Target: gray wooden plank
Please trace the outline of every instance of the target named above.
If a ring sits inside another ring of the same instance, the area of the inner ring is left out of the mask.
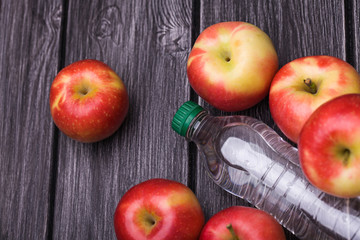
[[[360,71],[360,55],[359,51],[360,45],[360,35],[359,37],[360,31],[360,0],[352,0],[354,1],[349,1],[345,3],[353,2],[352,3],[348,8],[347,14],[350,15],[349,22],[345,23],[347,27],[348,25],[352,27],[351,28],[347,30],[352,34],[348,34],[350,39],[347,39],[347,42],[352,41],[352,44],[350,44],[348,51],[350,55],[354,57],[351,63],[357,70],[358,71]]]
[[[227,1],[202,0],[200,4],[200,31],[213,24],[223,21],[243,21],[251,23],[259,27],[269,35],[273,42],[278,53],[280,67],[292,60],[303,56],[312,55],[331,55],[345,60],[344,6],[342,1],[319,1],[315,0],[297,1],[269,1],[265,0]],[[205,172],[200,158],[198,162],[196,182],[196,192],[200,202],[204,202],[204,209],[207,219],[220,210],[233,205],[248,205],[247,203],[227,193],[212,183],[210,179]],[[259,119],[266,123],[277,131],[280,135],[286,139],[272,120],[268,107],[268,99],[266,98],[258,104],[250,109],[236,113],[254,117]],[[210,112],[215,115],[230,115],[226,113],[217,110],[210,106],[201,99],[199,99],[199,103],[209,108]],[[298,239],[287,231],[286,230],[287,239]]]
[[[58,69],[60,29],[62,13],[62,4],[60,0],[52,1],[17,1],[5,0],[0,2],[0,114],[0,232],[0,239],[46,239],[51,230],[50,224],[51,220],[51,193],[52,149],[54,142],[54,127],[50,115],[48,99],[50,84]]]
[[[191,1],[147,1],[70,1],[69,6],[66,39],[66,64],[85,58],[93,58],[103,61],[115,70],[123,80],[128,90],[130,101],[129,113],[121,128],[111,137],[98,143],[84,144],[73,141],[60,132],[59,137],[59,144],[54,226],[53,239],[116,239],[113,227],[113,215],[117,204],[121,197],[131,186],[148,179],[158,177],[171,179],[187,184],[188,174],[188,144],[184,141],[180,141],[171,129],[170,122],[178,106],[190,97],[190,90],[186,77],[186,59],[191,43]]]

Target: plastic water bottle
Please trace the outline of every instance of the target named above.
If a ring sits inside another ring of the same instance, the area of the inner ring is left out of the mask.
[[[303,174],[299,163],[297,149],[286,142],[272,129],[257,119],[245,116],[228,116],[218,117],[210,116],[202,107],[190,101],[182,105],[176,113],[172,122],[173,129],[188,140],[196,143],[204,158],[206,168],[214,182],[227,191],[246,200],[257,207],[271,214],[281,224],[298,237],[302,239],[320,240],[333,239],[347,239],[356,240],[360,239],[360,198],[345,199],[332,196],[321,191],[309,183]]]

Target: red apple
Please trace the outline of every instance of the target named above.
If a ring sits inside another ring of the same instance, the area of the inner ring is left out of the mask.
[[[251,24],[243,22],[222,22],[213,25],[205,29],[198,37],[189,55],[187,66],[187,71],[189,82],[198,95],[214,107],[224,111],[239,111],[251,107],[263,99],[268,93],[271,81],[278,68],[278,57],[271,40],[268,35],[257,27]]]
[[[310,117],[304,126],[301,132],[298,146],[300,162],[305,175],[312,184],[323,191],[336,196],[343,197],[354,197],[360,195],[360,94],[350,94],[338,97],[320,106]]]
[[[114,215],[114,223],[117,239],[128,240],[197,240],[204,223],[204,216],[200,205],[194,193],[187,187],[179,182],[163,179],[152,179],[136,185],[126,192],[119,202]]]
[[[60,71],[55,78],[50,89],[50,108],[52,117],[57,127],[69,137],[82,142],[94,142],[102,140],[110,136],[119,128],[128,112],[129,102],[127,91],[120,77],[108,66],[102,62],[88,59],[72,63]]]
[[[282,67],[275,76],[271,84],[269,98],[270,112],[275,122],[282,132],[293,142],[297,143],[300,132],[307,119],[320,105],[338,96],[351,93],[360,93],[360,78],[358,73],[351,65],[340,59],[329,56],[310,56],[294,60]]]
[[[265,212],[254,208],[239,206],[234,206],[223,210],[211,217],[202,230],[199,240],[286,240],[283,228],[281,226],[272,216]]]

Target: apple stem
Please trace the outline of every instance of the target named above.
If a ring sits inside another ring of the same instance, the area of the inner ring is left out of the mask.
[[[315,83],[309,78],[305,78],[307,79],[304,79],[304,82],[308,87],[311,94],[316,94],[317,92],[317,87]]]
[[[240,240],[238,236],[236,234],[232,226],[232,224],[228,224],[226,227],[230,232],[232,236],[232,240]]]

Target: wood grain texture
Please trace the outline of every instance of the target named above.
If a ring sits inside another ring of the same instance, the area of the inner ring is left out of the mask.
[[[61,1],[10,1],[6,0],[0,2],[0,113],[0,230],[0,239],[45,239],[49,233],[51,187],[52,153],[54,129],[49,110],[48,97],[51,82],[58,68],[60,29],[62,8]]]
[[[350,26],[352,27],[348,28],[349,34],[348,33],[350,39],[347,39],[347,41],[351,40],[353,42],[348,50],[350,56],[353,57],[351,64],[356,68],[359,73],[360,71],[360,54],[359,50],[360,44],[360,35],[359,37],[360,31],[360,0],[351,0],[353,1],[348,1],[352,3],[348,8],[347,14],[351,17],[346,19],[349,21],[345,23],[345,26]]]
[[[113,214],[120,197],[133,185],[148,179],[158,177],[176,180],[190,186],[198,197],[207,219],[220,210],[233,205],[248,205],[245,201],[230,195],[214,184],[206,174],[195,146],[173,132],[170,127],[170,122],[177,108],[188,99],[196,99],[214,115],[231,115],[212,108],[192,92],[186,76],[186,62],[194,37],[207,27],[221,21],[245,21],[255,24],[269,34],[279,54],[280,66],[296,58],[308,55],[327,54],[347,60],[360,71],[360,29],[360,0],[341,1],[315,0],[295,1],[255,0],[183,0],[138,0],[134,1],[118,0],[71,1],[65,0],[42,1],[36,0],[21,1],[1,0],[0,5],[0,234],[0,240],[44,239],[115,239],[113,224]],[[105,62],[119,74],[127,87],[130,98],[130,107],[128,115],[121,128],[111,137],[98,143],[86,144],[75,142],[57,131],[51,119],[48,102],[50,85],[59,68],[84,58],[94,58]],[[248,110],[236,113],[259,118],[283,136],[272,119],[268,107],[268,99]],[[62,23],[66,28],[64,36],[60,36]],[[287,239],[298,239],[287,231]],[[62,19],[64,12],[67,19]]]
[[[111,137],[98,143],[90,144],[81,144],[70,139],[61,133],[59,137],[58,165],[53,239],[115,239],[113,216],[116,206],[122,195],[132,186],[147,179],[158,177],[171,179],[187,184],[188,178],[188,145],[170,129],[171,120],[176,110],[191,93],[186,78],[186,59],[191,43],[191,1],[147,1],[100,1],[70,1],[69,6],[66,36],[66,58],[65,65],[84,58],[94,58],[105,62],[119,74],[127,87],[130,99],[130,107],[128,115],[121,128]]]
[[[247,1],[227,1],[203,0],[200,4],[200,31],[213,24],[224,21],[243,21],[251,23],[259,27],[270,36],[278,53],[280,67],[292,60],[301,57],[311,55],[330,55],[345,59],[345,39],[343,1],[319,1],[315,0],[297,1],[267,1],[259,0],[255,1],[251,0]],[[204,169],[200,158],[198,162],[196,184],[196,192],[198,197],[202,203],[207,218],[211,217],[215,213],[220,210],[233,205],[248,205],[247,203],[227,193],[211,182]],[[261,120],[277,131],[280,135],[286,139],[272,120],[268,107],[268,99],[266,98],[255,106],[249,109],[235,114],[251,116]],[[206,103],[200,98],[199,103],[209,109],[212,114],[217,115],[229,115],[232,113],[224,113],[213,108]],[[286,230],[287,239],[298,239],[287,231]]]

